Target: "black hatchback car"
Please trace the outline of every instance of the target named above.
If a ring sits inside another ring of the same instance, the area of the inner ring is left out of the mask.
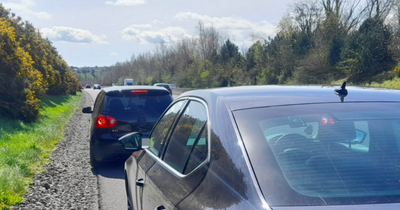
[[[334,87],[328,86],[253,86],[190,91],[183,93],[168,107],[155,126],[150,136],[150,147],[135,152],[125,163],[126,185],[128,209],[188,209],[192,210],[215,209],[282,209],[400,209],[400,91],[351,87],[334,92]],[[141,134],[132,133],[120,139],[121,144],[140,149]]]
[[[93,111],[90,106],[81,110],[85,113],[92,113],[91,119],[90,136],[90,162],[93,168],[100,166],[102,162],[111,162],[120,159],[127,158],[132,152],[126,151],[119,143],[118,139],[122,136],[130,132],[136,131],[148,135],[156,122],[165,109],[173,100],[170,94],[165,88],[150,86],[119,86],[101,89],[95,101]]]

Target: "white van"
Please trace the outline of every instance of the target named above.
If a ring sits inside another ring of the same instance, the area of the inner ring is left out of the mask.
[[[133,79],[124,79],[124,86],[133,86],[134,84]]]

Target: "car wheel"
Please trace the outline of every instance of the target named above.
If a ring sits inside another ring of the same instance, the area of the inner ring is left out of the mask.
[[[102,164],[101,162],[96,160],[91,149],[90,150],[90,163],[92,167],[93,168],[97,168],[101,166]]]

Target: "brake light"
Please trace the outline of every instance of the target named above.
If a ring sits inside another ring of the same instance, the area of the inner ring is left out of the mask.
[[[133,90],[130,92],[135,93],[148,93],[148,90]]]
[[[108,127],[107,124],[105,116],[101,115],[99,115],[96,121],[96,127]]]
[[[117,122],[117,121],[114,117],[107,115],[99,115],[96,121],[95,127],[100,127],[104,128],[107,127],[112,127],[116,126]]]

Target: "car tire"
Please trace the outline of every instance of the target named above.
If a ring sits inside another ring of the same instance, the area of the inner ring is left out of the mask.
[[[97,168],[101,166],[102,164],[101,162],[96,160],[91,149],[90,150],[90,163],[92,167],[93,168]]]

